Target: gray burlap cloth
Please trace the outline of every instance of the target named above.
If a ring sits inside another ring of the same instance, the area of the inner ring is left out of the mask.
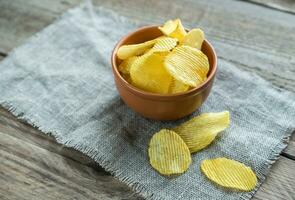
[[[149,164],[147,153],[147,146],[152,134],[161,129],[172,127],[192,117],[172,122],[163,122],[146,119],[133,112],[122,101],[119,96],[114,84],[110,61],[111,50],[120,37],[141,25],[104,8],[98,8],[92,13],[87,7],[81,6],[69,11],[54,23],[35,35],[24,44],[13,51],[0,65],[0,103],[15,115],[37,127],[45,133],[53,135],[59,143],[72,147],[88,155],[116,177],[130,186],[137,192],[149,199],[228,199],[248,199],[252,197],[255,191],[243,193],[228,191],[218,187],[208,180],[200,171],[200,161],[221,156],[237,160],[251,167],[256,173],[259,179],[259,183],[256,190],[264,180],[271,166],[285,147],[295,125],[295,98],[294,94],[276,89],[269,83],[257,76],[244,72],[224,60],[219,60],[217,77],[211,94],[201,109],[192,115],[196,115],[202,112],[214,112],[229,110],[231,114],[231,123],[230,128],[220,134],[216,141],[207,148],[192,156],[192,164],[187,172],[177,177],[170,178],[159,175]]]

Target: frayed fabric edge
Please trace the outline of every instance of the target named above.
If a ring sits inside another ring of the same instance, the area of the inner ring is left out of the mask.
[[[263,165],[262,170],[262,176],[259,180],[257,186],[251,191],[247,193],[243,193],[240,197],[241,200],[247,200],[253,198],[256,193],[262,185],[266,179],[266,177],[270,171],[270,170],[273,165],[280,157],[281,152],[287,147],[290,140],[290,138],[294,130],[289,128],[288,127],[285,131],[284,136],[280,141],[275,148],[273,148],[267,160]]]
[[[25,121],[43,133],[47,135],[55,137],[57,143],[66,146],[64,147],[69,147],[79,151],[86,155],[92,159],[103,167],[103,169],[111,174],[116,178],[131,188],[134,193],[132,196],[138,195],[146,199],[155,200],[163,200],[164,198],[157,196],[151,191],[150,191],[141,185],[137,182],[128,177],[124,176],[120,170],[121,169],[116,168],[109,162],[105,156],[99,154],[95,149],[79,144],[73,140],[69,140],[65,141],[58,133],[60,131],[51,131],[45,127],[41,126],[38,120],[34,120],[32,115],[25,113],[21,111],[11,104],[6,102],[0,102],[1,106],[6,109],[19,119]]]

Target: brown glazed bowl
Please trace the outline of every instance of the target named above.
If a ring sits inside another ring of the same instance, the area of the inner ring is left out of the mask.
[[[185,92],[174,94],[167,94],[167,95],[152,93],[141,90],[128,83],[121,75],[118,70],[118,67],[121,61],[116,56],[119,47],[123,45],[141,43],[153,39],[162,35],[157,26],[147,26],[138,29],[128,34],[119,41],[113,50],[111,59],[113,72],[116,86],[123,100],[131,109],[143,116],[151,119],[160,120],[175,120],[181,118],[190,114],[201,106],[208,96],[212,87],[217,68],[217,58],[213,46],[206,40],[204,41],[202,47],[202,52],[208,56],[210,67],[206,82],[197,87]]]

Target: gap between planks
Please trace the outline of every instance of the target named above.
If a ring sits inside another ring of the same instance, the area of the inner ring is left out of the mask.
[[[285,12],[291,14],[295,14],[295,4],[294,0],[237,0],[239,1],[243,1],[247,2],[261,6],[271,9],[277,10],[283,12]]]
[[[6,58],[7,54],[2,52],[0,52],[0,62],[5,56]]]

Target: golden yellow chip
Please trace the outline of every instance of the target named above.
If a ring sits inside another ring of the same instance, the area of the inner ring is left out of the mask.
[[[173,20],[177,23],[177,27],[175,31],[170,34],[170,36],[176,38],[181,42],[184,37],[187,33],[185,30],[185,29],[182,24],[180,19],[175,19],[177,20]]]
[[[238,162],[239,161],[232,160],[225,158],[216,158],[218,159],[206,160],[202,161],[201,166],[201,171],[212,181],[224,187],[229,188],[235,189],[243,191],[250,191],[254,189],[257,183],[257,178],[255,174],[250,167],[248,167],[242,163]]]
[[[164,175],[180,174],[186,171],[189,167],[191,163],[191,156],[188,148],[182,139],[174,131],[163,129],[158,132],[154,134],[150,141],[148,151],[151,166],[160,173]]]
[[[157,39],[156,42],[151,50],[154,52],[164,52],[169,51],[174,48],[177,44],[178,40],[176,38],[166,37],[161,37]]]
[[[183,83],[190,86],[195,87],[199,85],[206,80],[209,69],[209,64],[207,56],[201,51],[192,47],[183,45],[175,48],[166,56],[164,64],[167,70],[174,78]]]
[[[123,60],[133,56],[137,56],[142,54],[147,50],[153,47],[154,44],[156,43],[157,39],[155,39],[153,40],[147,41],[143,43],[138,44],[124,45],[119,48],[117,54],[118,58]]]
[[[168,20],[168,21],[164,23],[163,27],[157,27],[160,29],[163,34],[168,36],[175,31],[178,25],[176,21],[174,20]]]
[[[172,80],[171,76],[167,71],[163,64],[164,60],[164,56],[160,54],[154,53],[150,53],[148,52],[135,61],[130,70],[130,73],[133,85],[137,87],[146,91],[151,92],[163,94],[167,94],[169,91],[169,87]]]
[[[191,87],[175,79],[174,78],[171,82],[171,84],[169,89],[169,93],[171,94],[183,92],[188,91],[190,88]]]
[[[225,111],[217,113],[205,113],[193,118],[190,120],[178,126],[173,129],[184,141],[187,145],[191,153],[197,152],[206,147],[214,140],[218,133],[222,131],[228,127],[230,122],[230,117],[228,111]]]
[[[164,58],[163,59],[169,54],[169,51],[163,51],[161,52],[156,52],[154,53],[160,56]]]
[[[165,23],[163,27],[159,27],[159,28],[163,34],[171,37],[176,38],[181,42],[185,35],[187,34],[179,18],[174,20],[170,20]]]
[[[135,60],[138,59],[138,56],[133,56],[131,57],[126,59],[122,61],[122,62],[119,66],[118,68],[121,73],[124,74],[128,74],[130,73],[130,69]]]
[[[205,38],[204,33],[201,29],[191,29],[193,30],[189,31],[187,35],[185,35],[183,39],[181,44],[184,45],[190,46],[198,49],[201,50],[202,44]]]

